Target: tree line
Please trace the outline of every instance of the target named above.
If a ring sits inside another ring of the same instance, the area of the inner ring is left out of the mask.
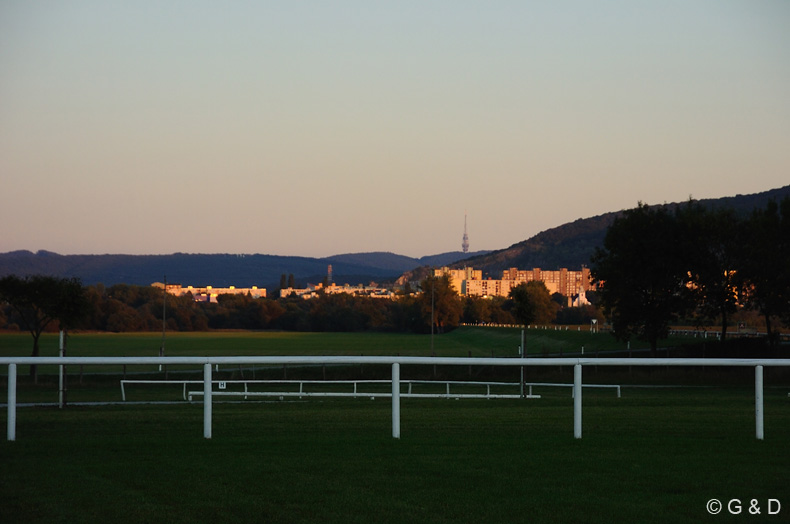
[[[736,312],[755,311],[762,316],[770,345],[775,348],[778,342],[778,325],[790,326],[790,197],[779,202],[773,201],[745,216],[726,208],[708,208],[693,200],[681,205],[651,207],[640,203],[636,208],[626,211],[608,228],[602,247],[598,248],[592,258],[591,275],[602,284],[598,292],[602,308],[612,325],[614,335],[623,341],[635,337],[648,341],[655,355],[658,340],[666,337],[672,324],[686,318],[699,325],[718,322],[724,340]]]
[[[197,331],[229,329],[303,331],[410,331],[420,333],[431,333],[431,325],[439,333],[453,329],[460,324],[536,322],[552,323],[561,310],[559,297],[551,297],[543,284],[528,286],[538,290],[523,296],[516,294],[509,298],[460,297],[447,277],[428,277],[419,283],[420,294],[408,288],[395,300],[337,294],[323,294],[308,300],[297,297],[270,299],[241,294],[218,295],[216,302],[196,302],[190,294],[179,296],[164,293],[161,288],[123,284],[82,286],[77,279],[63,279],[47,276],[16,277],[12,275],[0,279],[0,328],[8,330],[27,330],[37,339],[41,332],[64,328],[114,332],[132,332],[157,331],[163,328],[169,331]],[[589,322],[588,317],[596,314],[593,309],[576,311],[572,316],[567,311],[563,317]],[[58,297],[71,297],[69,303],[58,302]]]

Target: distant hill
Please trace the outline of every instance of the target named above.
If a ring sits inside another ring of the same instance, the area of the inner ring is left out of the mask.
[[[447,266],[474,257],[484,256],[485,255],[491,253],[491,251],[478,251],[464,254],[463,252],[450,252],[436,255],[421,257],[419,260],[421,265],[438,267]]]
[[[396,273],[401,273],[419,265],[419,261],[413,258],[388,252],[369,252],[367,253],[361,253],[343,254],[331,256],[324,259],[329,263],[333,264],[333,271],[336,264],[350,264],[375,268]]]
[[[21,275],[43,274],[61,277],[78,277],[86,284],[102,283],[108,286],[119,283],[147,285],[167,278],[168,282],[186,285],[225,287],[231,286],[242,287],[259,286],[272,290],[279,286],[280,276],[293,274],[298,285],[320,282],[327,274],[328,265],[332,263],[334,282],[353,284],[393,280],[405,271],[424,264],[423,260],[387,253],[363,253],[351,255],[340,255],[323,259],[255,254],[193,254],[179,253],[168,255],[62,255],[47,251],[16,251],[0,254],[0,276],[11,274]],[[436,255],[445,265],[458,260],[464,256],[460,253]]]
[[[602,245],[608,227],[622,211],[618,211],[576,221],[544,231],[527,240],[515,244],[507,248],[484,255],[465,260],[463,264],[479,269],[492,278],[500,278],[502,270],[512,267],[523,269],[541,268],[551,270],[562,268],[576,269],[588,265],[595,248]],[[755,208],[764,206],[771,199],[778,201],[790,195],[790,185],[785,187],[760,193],[715,199],[704,199],[699,202],[712,208],[731,208],[741,215],[749,214]],[[460,263],[453,267],[461,267]]]
[[[257,286],[271,288],[278,286],[282,274],[293,274],[297,279],[315,275],[327,275],[327,261],[312,258],[265,255],[205,254],[139,255],[60,255],[44,251],[34,253],[24,251],[0,254],[0,275],[13,274],[21,275],[44,274],[62,277],[78,277],[86,284],[102,283],[109,285],[120,283],[147,285],[167,277],[168,282],[199,286],[210,285],[217,287],[235,286],[240,287]],[[366,279],[379,279],[392,277],[397,272],[345,263],[338,263],[333,265],[335,276],[352,275]]]
[[[480,251],[466,254],[457,251],[440,254],[415,258],[395,254],[388,252],[375,252],[337,255],[328,257],[324,259],[332,263],[340,262],[385,270],[390,270],[400,274],[420,266],[445,266],[459,261],[469,257],[485,255],[491,251]]]

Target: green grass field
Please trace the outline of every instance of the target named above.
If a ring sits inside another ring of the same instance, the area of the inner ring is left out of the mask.
[[[17,442],[0,441],[0,522],[89,522],[189,522],[410,522],[603,522],[678,523],[708,521],[706,502],[711,499],[778,499],[784,507],[780,517],[769,521],[785,522],[790,512],[787,482],[790,469],[790,407],[785,391],[769,390],[766,395],[766,440],[754,439],[753,391],[737,388],[697,390],[628,390],[620,400],[610,394],[584,391],[584,439],[572,438],[572,402],[566,394],[546,392],[540,400],[402,400],[402,438],[392,439],[389,401],[337,400],[214,405],[213,439],[202,439],[202,408],[199,404],[18,409]],[[715,521],[742,521],[720,514]]]
[[[0,522],[226,523],[401,522],[415,523],[604,522],[785,522],[790,520],[790,382],[786,374],[766,367],[765,440],[755,439],[753,374],[702,370],[585,368],[585,382],[682,384],[689,387],[625,387],[619,400],[611,390],[583,390],[583,439],[573,439],[573,407],[569,389],[537,388],[543,398],[524,400],[401,400],[401,439],[391,439],[391,403],[384,399],[311,399],[303,401],[216,403],[213,410],[213,439],[203,439],[203,405],[190,403],[17,408],[17,441],[0,440]],[[430,354],[430,338],[418,335],[247,333],[169,334],[168,354],[191,355],[226,354]],[[521,331],[468,328],[435,338],[436,355],[506,356],[515,353]],[[136,355],[157,352],[161,335],[77,334],[69,342],[69,355]],[[118,369],[80,376],[70,368],[68,399],[120,401]],[[55,402],[58,379],[50,373],[33,385],[20,369],[19,402]],[[611,336],[547,331],[532,334],[563,347],[600,342],[602,352]],[[131,401],[180,400],[181,387],[138,387],[129,393]],[[26,335],[0,335],[0,355],[28,355],[30,340]],[[705,505],[714,497],[725,504],[735,497],[743,501],[743,515],[709,515]],[[572,381],[570,369],[531,370],[536,380]],[[377,379],[376,369],[343,370],[343,374]],[[497,369],[455,370],[485,380]],[[782,503],[780,515],[767,515],[768,498]],[[403,368],[403,380],[433,371]],[[747,513],[752,498],[764,508],[761,516]],[[44,354],[56,354],[57,337],[50,337]],[[289,378],[322,371],[288,369]],[[5,401],[5,379],[0,376],[0,401]],[[450,370],[438,369],[439,378],[453,378]],[[0,423],[4,428],[8,411],[0,408]],[[536,339],[528,337],[527,347],[538,346]]]
[[[182,332],[168,333],[165,342],[165,355],[172,356],[314,355],[386,356],[393,355],[411,356],[508,357],[518,356],[518,347],[521,343],[521,330],[513,328],[462,327],[444,335],[424,335],[393,333],[306,333],[284,332]],[[76,333],[69,336],[66,349],[69,356],[158,356],[162,340],[161,333]],[[595,355],[596,351],[611,351],[624,350],[625,346],[606,333],[592,334],[588,331],[533,330],[526,330],[526,344],[529,355],[538,356],[548,353],[578,353],[584,345],[586,354]],[[0,333],[0,356],[30,356],[33,340],[28,333]],[[41,356],[58,356],[58,335],[54,333],[43,334],[40,344]],[[117,368],[94,366],[84,372],[120,372]],[[58,374],[56,366],[45,366],[39,369],[40,374]],[[666,341],[667,345],[679,344],[689,339],[675,338]],[[154,371],[151,367],[137,367],[128,371]],[[26,373],[27,367],[19,367],[20,376]],[[183,367],[170,367],[171,371],[183,370]],[[0,368],[0,375],[6,374],[8,370]]]
[[[432,336],[400,333],[320,333],[223,331],[217,332],[167,332],[165,343],[167,355],[277,355],[288,354],[317,355],[431,355],[431,347],[438,356],[517,356],[522,330],[514,328],[462,327],[446,334]],[[161,333],[78,333],[69,335],[67,349],[69,356],[157,356],[162,340]],[[617,341],[608,333],[590,333],[588,329],[579,331],[574,328],[566,330],[542,329],[526,329],[526,344],[529,355],[539,356],[544,353],[579,352],[583,346],[590,355],[598,351],[610,351],[625,350],[626,344]],[[32,339],[28,333],[0,333],[0,355],[29,356],[32,346]],[[45,332],[40,343],[42,356],[58,356],[58,334]],[[694,339],[686,337],[672,337],[662,342],[662,347],[674,346]],[[634,350],[647,348],[647,344],[634,342],[632,346]]]

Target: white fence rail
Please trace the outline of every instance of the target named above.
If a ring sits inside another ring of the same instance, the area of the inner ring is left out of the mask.
[[[391,384],[390,380],[251,380],[212,380],[212,384],[219,386],[220,391],[214,391],[214,395],[237,397],[308,397],[312,396],[335,397],[390,397],[392,393],[360,388],[361,385]],[[508,398],[541,398],[533,393],[533,387],[573,387],[573,383],[517,382],[453,381],[429,380],[401,380],[401,384],[408,387],[406,394],[401,391],[401,397],[408,398],[470,398],[485,399]],[[203,380],[161,380],[121,379],[120,384],[122,401],[126,402],[126,385],[160,385],[177,384],[182,386],[182,399],[191,402],[193,396],[202,396],[202,390],[186,390],[189,384],[203,384]],[[298,391],[282,390],[273,390],[263,391],[250,389],[249,385],[276,386],[298,386]],[[414,392],[414,385],[444,386],[445,393],[434,393]],[[614,389],[617,397],[621,398],[621,386],[613,384],[582,384],[582,388]],[[305,386],[321,386],[318,387],[351,385],[351,391],[320,391],[308,390]],[[518,388],[522,385],[529,390],[522,393],[492,393],[490,388]],[[459,393],[456,388],[466,386],[471,389],[485,387],[485,393]],[[223,385],[242,385],[244,390],[223,391]]]
[[[212,365],[259,365],[359,364],[388,365],[392,367],[392,438],[400,438],[400,406],[401,390],[400,365],[507,366],[574,366],[573,394],[574,416],[574,438],[582,438],[582,369],[584,365],[605,366],[656,366],[755,367],[755,417],[756,439],[764,440],[763,383],[763,367],[790,367],[790,359],[682,359],[672,358],[640,359],[618,358],[461,358],[439,357],[291,356],[255,357],[0,357],[0,365],[8,365],[8,399],[7,440],[12,441],[16,439],[17,365],[203,365],[203,389],[204,439],[212,438]]]
[[[246,399],[250,397],[355,397],[390,397],[391,393],[378,390],[374,391],[359,386],[390,384],[391,380],[277,380],[236,379],[238,380],[212,380],[212,385],[218,385],[220,391],[214,390],[214,396],[242,397]],[[400,394],[404,398],[474,398],[478,399],[519,398],[541,398],[533,393],[533,387],[573,387],[573,383],[517,382],[454,381],[444,380],[401,380],[401,385],[407,386],[407,392]],[[163,380],[121,379],[120,384],[122,401],[126,401],[126,385],[160,385],[177,384],[182,386],[182,399],[191,402],[195,396],[203,396],[203,390],[187,390],[188,385],[204,384],[202,380]],[[617,398],[621,398],[621,386],[614,384],[582,384],[582,388],[615,389]],[[414,385],[444,386],[444,393],[414,392]],[[298,386],[298,390],[251,390],[249,385],[272,386]],[[529,389],[518,393],[491,393],[492,387],[500,389],[522,387]],[[458,387],[470,390],[477,390],[485,387],[485,393],[458,393]],[[350,391],[327,390],[326,386],[352,386]],[[230,385],[243,385],[243,390],[224,391]],[[307,386],[318,386],[308,390]]]
[[[308,397],[312,396],[335,397],[390,397],[391,393],[359,386],[390,384],[391,380],[243,380],[213,380],[212,383],[219,386],[220,391],[214,390],[214,395],[237,397]],[[402,380],[400,384],[408,386],[408,392],[401,393],[401,397],[426,398],[522,398],[520,393],[491,394],[491,387],[516,388],[521,384],[516,382],[447,381]],[[126,385],[147,385],[178,384],[182,386],[182,399],[191,402],[193,396],[202,396],[203,391],[187,390],[188,384],[203,384],[203,380],[156,380],[122,379],[120,383],[122,400],[126,402]],[[445,393],[415,393],[412,388],[416,384],[444,386]],[[451,392],[451,386],[456,387],[470,386],[480,388],[485,387],[485,393],[465,393]],[[298,390],[251,390],[249,385],[272,386],[298,386]],[[569,384],[525,383],[530,389],[529,398],[540,398],[532,395],[532,386],[573,386]],[[349,391],[326,390],[326,386],[350,386]],[[223,391],[225,386],[242,385],[244,390]],[[619,385],[583,385],[587,387],[606,387],[617,388],[619,397]],[[319,386],[309,390],[305,386]]]

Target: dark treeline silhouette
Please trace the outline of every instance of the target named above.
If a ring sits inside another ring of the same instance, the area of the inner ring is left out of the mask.
[[[602,306],[612,324],[614,335],[623,341],[634,337],[648,341],[655,355],[658,340],[666,337],[672,324],[687,318],[701,326],[718,321],[724,341],[730,321],[745,310],[760,312],[769,341],[774,348],[778,342],[778,325],[790,326],[790,196],[779,202],[769,201],[765,207],[756,208],[747,217],[727,208],[709,209],[692,200],[685,205],[651,207],[641,204],[636,208],[626,211],[609,226],[602,248],[597,249],[592,259],[591,274],[603,284],[599,291]]]
[[[413,294],[408,288],[394,300],[338,294],[323,294],[308,300],[296,297],[286,298],[254,298],[248,295],[219,294],[215,303],[196,302],[190,294],[181,296],[165,295],[160,287],[120,284],[108,287],[99,284],[85,287],[84,294],[88,304],[87,312],[74,328],[112,332],[141,332],[162,330],[163,310],[167,331],[198,331],[230,329],[339,332],[376,331],[430,333],[432,319],[435,333],[449,332],[461,323],[475,324],[482,323],[511,324],[520,321],[518,302],[511,298],[460,297],[452,288],[448,277],[428,277],[419,284],[425,292]],[[595,307],[577,308],[562,308],[558,304],[564,301],[556,294],[553,300],[546,308],[537,318],[547,322],[553,321],[556,317],[581,323],[589,323],[589,318],[601,318]],[[0,304],[0,328],[9,330],[26,329],[19,317],[9,304]],[[56,330],[58,325],[52,324],[48,330]]]

